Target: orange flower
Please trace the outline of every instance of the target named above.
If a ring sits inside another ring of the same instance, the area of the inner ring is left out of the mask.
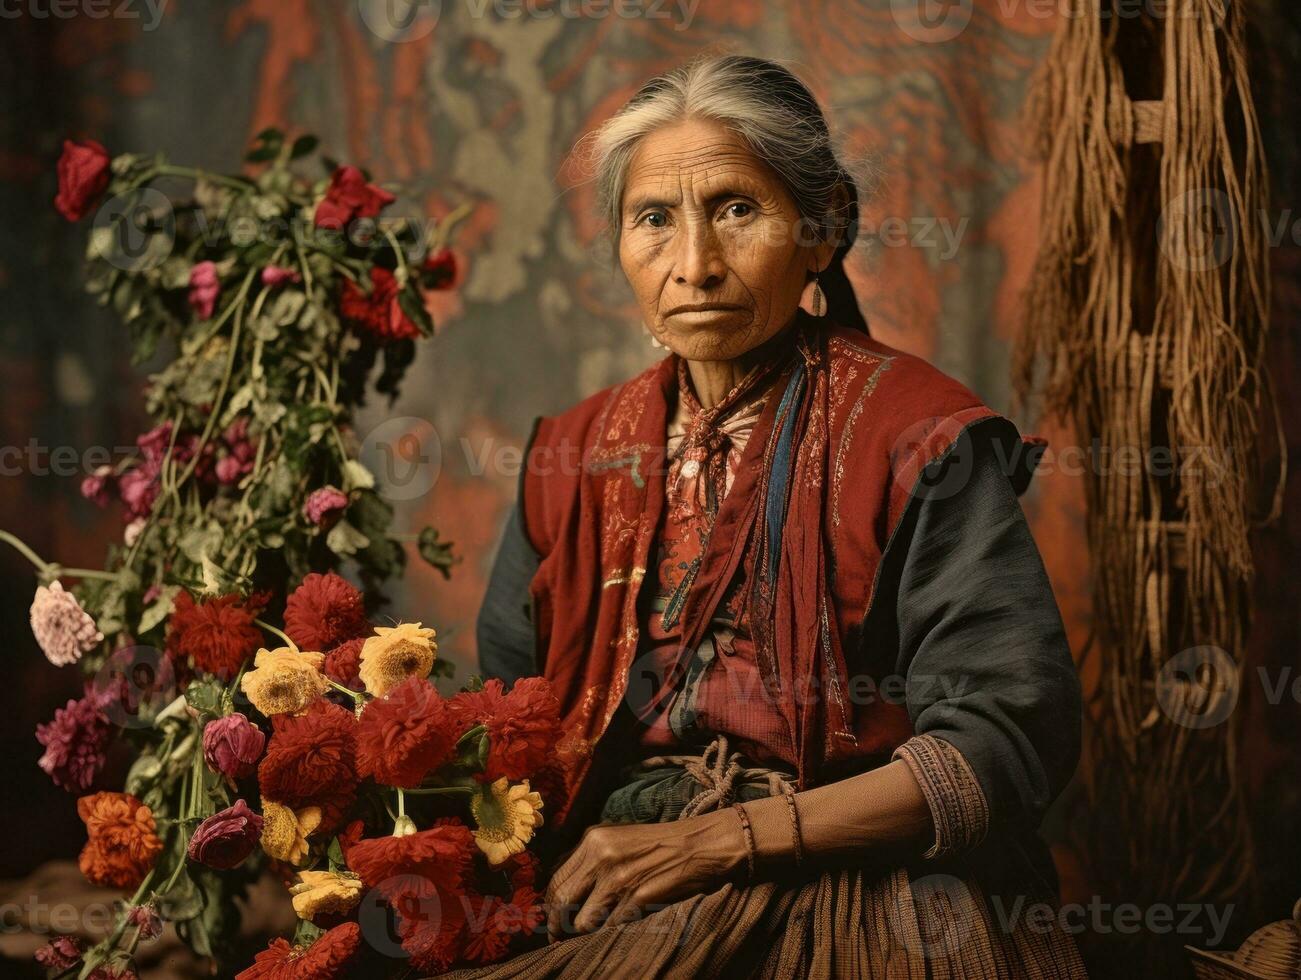
[[[78,813],[87,828],[88,840],[79,857],[79,866],[83,874],[92,884],[130,890],[138,887],[150,870],[163,846],[157,833],[152,811],[133,795],[115,792],[100,792],[79,798],[77,805]]]

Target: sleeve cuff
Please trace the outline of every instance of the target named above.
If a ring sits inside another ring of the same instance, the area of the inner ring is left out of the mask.
[[[895,750],[891,759],[902,759],[909,766],[921,789],[931,811],[935,833],[934,843],[922,856],[928,860],[956,855],[975,847],[985,838],[989,822],[989,809],[983,792],[965,757],[950,743],[930,735],[915,735]]]

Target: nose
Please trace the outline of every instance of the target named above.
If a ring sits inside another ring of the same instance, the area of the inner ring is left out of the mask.
[[[727,268],[722,255],[721,245],[709,221],[691,223],[685,234],[679,238],[680,248],[675,265],[674,279],[677,284],[707,290],[720,284],[726,276]]]

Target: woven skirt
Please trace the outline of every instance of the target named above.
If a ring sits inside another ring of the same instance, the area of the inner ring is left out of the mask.
[[[1028,926],[1024,916],[1005,926],[972,876],[951,870],[928,874],[926,868],[849,867],[843,862],[795,879],[746,885],[729,884],[646,914],[642,918],[533,949],[498,964],[448,974],[458,980],[540,980],[544,978],[805,978],[898,978],[902,980],[1019,980],[1023,978],[1086,978],[1074,941],[1053,924]],[[725,804],[769,795],[780,781],[769,770],[745,769],[720,794],[700,765],[679,765],[641,766],[606,802],[601,818],[611,823],[673,820],[696,811],[705,796]]]

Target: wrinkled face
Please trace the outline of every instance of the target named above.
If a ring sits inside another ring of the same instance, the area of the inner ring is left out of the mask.
[[[657,130],[643,139],[630,163],[621,205],[620,261],[639,303],[646,326],[661,343],[688,360],[713,361],[736,359],[770,338],[790,323],[812,271],[825,267],[834,246],[813,246],[794,200],[775,172],[754,154],[743,140],[713,120],[691,120]]]

